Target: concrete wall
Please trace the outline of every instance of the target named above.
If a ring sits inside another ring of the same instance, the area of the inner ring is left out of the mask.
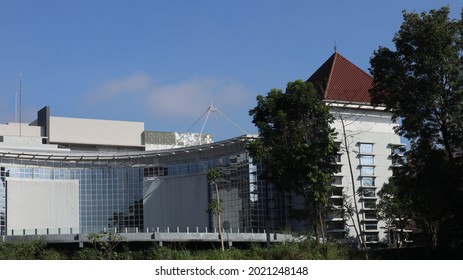
[[[187,227],[194,228],[198,227],[203,228],[209,226],[209,214],[206,212],[208,204],[208,190],[207,175],[202,175],[179,176],[159,177],[144,181],[144,227],[156,229],[158,227],[162,228],[169,227],[172,229],[179,227],[183,228]]]
[[[359,143],[373,143],[374,167],[376,197],[383,184],[387,182],[392,175],[391,160],[391,148],[390,144],[401,144],[401,138],[393,132],[396,125],[391,122],[390,113],[378,110],[370,110],[348,109],[342,109],[333,109],[333,114],[336,119],[334,126],[339,135],[337,137],[341,143],[342,154],[341,158],[342,170],[336,176],[342,176],[342,186],[344,186],[344,192],[351,200],[353,197],[353,185],[357,191],[361,188],[361,183],[359,147]],[[378,230],[369,232],[378,232],[380,241],[384,241],[387,237],[383,228],[385,224],[381,219],[378,223]],[[371,201],[375,199],[364,199],[359,195],[357,195],[357,201],[360,211],[360,219],[364,220],[363,202],[367,200]],[[347,151],[349,151],[354,175],[354,183],[352,181],[349,170],[347,155]],[[342,127],[341,116],[344,120],[347,138],[347,147],[345,147],[342,132]],[[349,234],[352,237],[356,236],[354,230],[351,227]],[[363,228],[365,223],[357,221],[354,215],[354,220]],[[348,224],[352,224],[349,220]]]
[[[50,117],[50,122],[49,135],[50,143],[72,143],[93,145],[120,146],[142,146],[142,134],[144,130],[144,122],[113,121],[107,120],[85,119],[54,117]]]
[[[31,230],[38,229],[42,231],[47,228],[55,230],[59,228],[69,230],[70,228],[79,229],[79,184],[78,180],[49,180],[27,179],[8,178],[6,192],[7,231],[10,235],[12,231],[19,232],[25,229],[31,234]]]
[[[30,126],[29,124],[25,123],[21,124],[21,128],[19,123],[10,123],[6,124],[0,124],[0,136],[20,136],[31,137],[41,137],[41,127],[37,126]]]

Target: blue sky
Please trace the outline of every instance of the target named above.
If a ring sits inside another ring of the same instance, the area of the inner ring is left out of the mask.
[[[463,4],[459,1],[401,1],[397,0],[381,1],[363,0],[359,1],[239,0],[230,1],[222,0],[171,1],[141,0],[124,1],[116,0],[43,1],[1,0],[0,8],[0,123],[15,121],[15,92],[19,87],[19,76],[22,75],[23,121],[33,121],[37,110],[49,104],[53,116],[138,121],[145,122],[145,130],[176,131],[188,131],[197,120],[191,131],[200,132],[204,121],[199,119],[211,103],[248,133],[257,132],[247,112],[256,105],[255,97],[259,94],[266,94],[271,88],[284,88],[287,82],[299,79],[307,79],[333,52],[335,40],[338,52],[367,72],[370,58],[379,45],[392,48],[392,38],[402,24],[402,10],[422,12],[449,4],[452,18],[459,18]],[[212,114],[203,132],[215,133],[217,140],[244,134],[219,115],[216,120]]]

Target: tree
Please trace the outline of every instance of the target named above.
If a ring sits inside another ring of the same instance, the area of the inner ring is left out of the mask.
[[[95,250],[99,255],[100,259],[105,260],[111,260],[117,257],[117,252],[115,251],[116,247],[122,242],[127,240],[122,236],[118,233],[109,233],[104,231],[100,233],[91,233],[87,236],[88,240],[93,246]]]
[[[380,47],[374,54],[370,61],[374,83],[370,91],[373,105],[385,105],[387,110],[392,112],[394,121],[401,120],[395,132],[411,141],[411,149],[405,153],[407,160],[398,174],[386,187],[383,193],[390,203],[388,211],[395,211],[398,216],[405,206],[409,206],[413,216],[429,236],[429,244],[433,246],[463,243],[463,215],[459,202],[463,198],[462,169],[463,134],[463,20],[449,19],[449,7],[439,9],[421,13],[403,13],[404,21],[400,29],[393,39],[396,50]],[[445,239],[439,244],[438,235],[446,235]]]
[[[216,198],[208,205],[208,211],[213,214],[217,215],[217,224],[219,235],[219,236],[221,243],[221,250],[224,251],[224,240],[221,221],[221,212],[222,214],[221,199],[219,193],[218,184],[221,179],[221,176],[220,169],[216,168],[214,169],[209,169],[207,177],[210,184],[214,185],[215,189]]]
[[[265,168],[264,173],[265,178],[281,190],[296,193],[304,199],[305,209],[313,225],[317,239],[324,237],[322,215],[322,208],[326,206],[332,189],[332,175],[335,171],[334,156],[336,152],[335,135],[334,130],[329,125],[334,121],[328,107],[323,104],[320,97],[311,83],[298,80],[288,83],[285,92],[279,89],[272,89],[265,97],[261,95],[257,96],[257,106],[249,111],[254,123],[258,129],[260,137],[255,141],[251,142],[248,147],[251,157],[264,161]]]
[[[401,119],[401,124],[397,127],[397,132],[411,141],[413,145],[417,145],[434,149],[444,148],[452,162],[456,161],[454,157],[462,152],[463,144],[463,20],[449,20],[449,7],[444,7],[438,10],[432,10],[428,13],[403,13],[404,21],[399,31],[393,38],[396,47],[395,51],[381,46],[370,60],[371,66],[370,71],[374,78],[373,87],[370,92],[372,97],[372,103],[384,105],[393,113],[393,120]]]

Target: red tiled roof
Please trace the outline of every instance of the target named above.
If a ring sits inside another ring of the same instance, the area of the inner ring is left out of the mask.
[[[342,101],[364,103],[370,103],[370,96],[368,91],[372,86],[373,81],[372,77],[345,58],[336,52],[307,80],[313,83],[316,88],[323,93],[324,100]]]

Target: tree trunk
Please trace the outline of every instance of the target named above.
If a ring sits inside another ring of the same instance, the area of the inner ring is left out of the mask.
[[[222,231],[221,216],[220,199],[219,195],[218,186],[216,182],[215,184],[216,191],[217,209],[217,226],[218,228],[219,236],[221,243],[221,250],[224,251],[224,240]]]

